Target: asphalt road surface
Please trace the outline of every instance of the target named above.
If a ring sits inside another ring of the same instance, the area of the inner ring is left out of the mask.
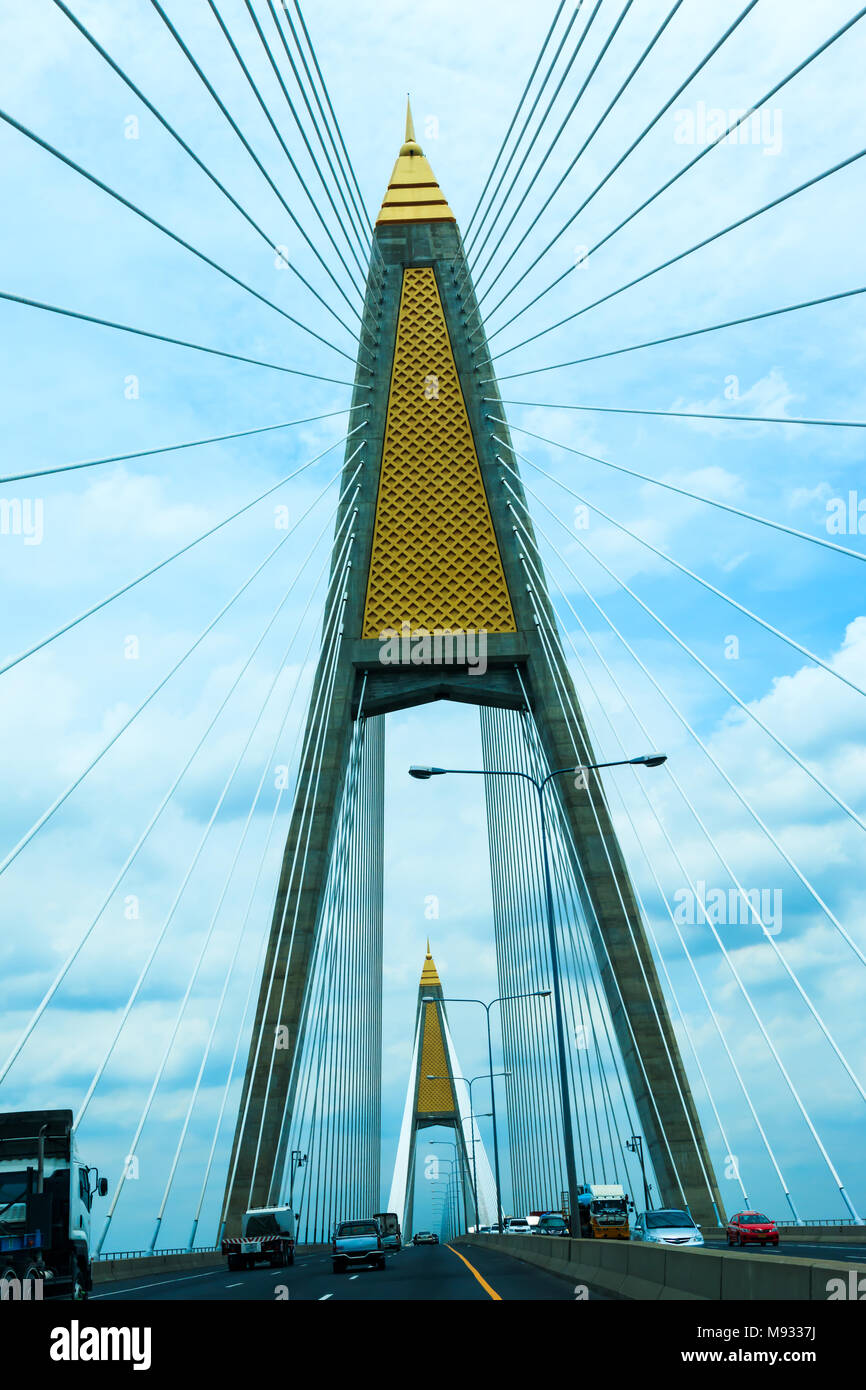
[[[107,1304],[130,1301],[230,1301],[246,1300],[271,1301],[279,1297],[305,1301],[380,1301],[403,1300],[446,1301],[574,1301],[576,1294],[573,1282],[533,1267],[503,1253],[467,1245],[454,1248],[442,1245],[403,1248],[402,1252],[387,1254],[385,1271],[365,1267],[334,1275],[330,1254],[318,1253],[297,1256],[293,1266],[277,1270],[264,1266],[230,1273],[224,1265],[213,1270],[150,1276],[97,1286],[90,1299]],[[610,1294],[589,1290],[590,1300],[609,1300]]]

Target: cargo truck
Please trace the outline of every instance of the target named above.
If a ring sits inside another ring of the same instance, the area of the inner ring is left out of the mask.
[[[92,1286],[91,1259],[91,1214],[94,1197],[107,1194],[107,1179],[81,1161],[77,1150],[71,1110],[37,1110],[0,1113],[0,1297],[35,1299],[66,1296],[76,1300],[87,1299]]]
[[[629,1211],[633,1204],[620,1184],[585,1184],[578,1190],[578,1202],[580,1222],[580,1235],[585,1238],[618,1239],[630,1240]]]
[[[242,1232],[240,1236],[224,1237],[221,1243],[221,1253],[227,1256],[228,1269],[232,1271],[252,1267],[259,1261],[267,1260],[271,1267],[280,1267],[294,1264],[295,1238],[295,1214],[290,1206],[249,1209],[245,1212],[242,1221]]]

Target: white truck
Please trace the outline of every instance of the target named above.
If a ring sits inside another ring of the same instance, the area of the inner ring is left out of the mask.
[[[91,1288],[91,1211],[94,1197],[107,1194],[107,1180],[81,1161],[77,1151],[70,1110],[39,1110],[0,1113],[0,1298],[87,1297]]]
[[[293,1264],[296,1239],[296,1221],[295,1214],[290,1206],[279,1206],[248,1209],[242,1219],[242,1232],[240,1236],[224,1237],[221,1243],[221,1253],[227,1256],[228,1268],[232,1271],[251,1267],[259,1261],[267,1260],[271,1267],[280,1267]]]
[[[618,1239],[630,1240],[629,1212],[634,1204],[620,1184],[585,1184],[579,1189],[578,1202],[579,1207],[580,1235],[585,1238]]]

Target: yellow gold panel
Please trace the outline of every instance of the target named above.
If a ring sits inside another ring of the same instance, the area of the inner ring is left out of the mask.
[[[393,222],[446,221],[455,222],[455,218],[439,186],[431,167],[415,137],[410,107],[407,102],[406,140],[400,150],[376,224]]]
[[[402,288],[362,636],[374,638],[406,621],[414,629],[484,630],[490,634],[517,630],[433,268],[406,268]]]
[[[420,1077],[417,1108],[418,1115],[457,1113],[452,1085],[447,1078],[448,1069],[443,1035],[437,1005],[428,1004],[422,1006],[425,1011],[420,1066]],[[429,1076],[446,1079],[428,1080]]]
[[[427,952],[420,980],[420,985],[422,989],[435,986],[441,988],[441,982],[430,952],[429,941],[427,942]]]

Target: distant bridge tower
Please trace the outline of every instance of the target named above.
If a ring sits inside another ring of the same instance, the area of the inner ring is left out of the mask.
[[[413,1210],[416,1179],[416,1143],[418,1131],[435,1125],[453,1129],[458,1165],[458,1188],[466,1227],[475,1225],[474,1188],[477,1180],[478,1224],[491,1225],[497,1220],[494,1176],[470,1106],[469,1090],[458,1062],[447,1022],[441,982],[428,945],[421,976],[410,1075],[387,1210],[397,1212],[406,1236],[413,1232]]]
[[[352,563],[346,584],[329,592],[324,631],[338,630],[336,654],[324,645],[312,693],[290,828],[277,893],[229,1171],[223,1214],[234,1231],[249,1200],[258,1205],[279,1193],[298,1071],[296,1063],[309,1021],[309,983],[347,777],[357,751],[352,729],[388,712],[440,699],[530,713],[549,768],[574,767],[577,737],[583,764],[596,761],[559,639],[507,429],[489,418],[503,411],[456,220],[414,135],[410,113],[406,133],[375,227],[352,407],[365,426],[350,438],[333,560],[336,575],[348,529],[354,533]],[[583,915],[663,1205],[689,1206],[696,1220],[712,1225],[723,1214],[719,1191],[636,901],[599,779],[590,773],[584,785],[563,777],[552,792],[569,836],[568,848]],[[411,642],[395,649],[393,635],[438,630],[487,633],[487,671],[481,676],[468,665],[413,659]],[[382,804],[368,817],[366,873],[382,865]],[[367,744],[372,778],[381,780],[382,739]],[[512,462],[511,493],[503,485],[502,450]],[[360,440],[364,465],[354,486]],[[515,525],[514,498],[523,520],[519,536]],[[540,577],[529,586],[525,562]],[[362,1026],[378,1028],[374,1010]]]

